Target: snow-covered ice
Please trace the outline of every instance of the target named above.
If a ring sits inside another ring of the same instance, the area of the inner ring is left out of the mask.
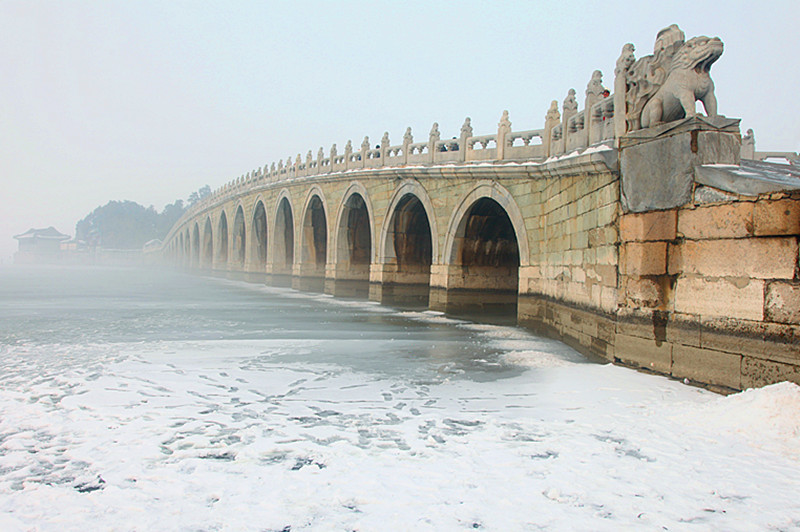
[[[127,306],[144,312],[131,326],[157,331],[125,339],[83,334],[71,341],[49,342],[0,332],[0,429],[0,530],[565,530],[675,529],[756,530],[800,530],[800,387],[787,382],[726,397],[663,378],[609,365],[589,363],[567,347],[516,328],[477,324],[424,312],[399,312],[366,303],[348,302],[233,283],[210,282],[231,298],[202,324],[220,332],[219,337],[171,337],[158,327],[171,320],[171,305],[185,313],[206,311],[210,301]],[[239,324],[230,309],[262,304],[262,297],[288,314],[295,304],[313,305],[315,325],[326,315],[336,333],[296,334],[285,324],[254,335],[256,322]],[[342,319],[360,322],[359,328],[342,332]],[[229,333],[238,327],[248,334]]]

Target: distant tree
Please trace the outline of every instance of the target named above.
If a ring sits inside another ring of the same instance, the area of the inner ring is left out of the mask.
[[[203,199],[211,195],[211,189],[209,185],[205,185],[196,191],[190,194],[187,200],[189,206],[191,206]]]
[[[91,247],[99,247],[109,249],[139,249],[147,242],[154,239],[163,239],[171,228],[184,212],[185,208],[183,200],[177,200],[172,204],[167,205],[162,212],[158,213],[154,206],[146,207],[131,201],[112,201],[96,209],[76,224],[76,239],[85,241]]]

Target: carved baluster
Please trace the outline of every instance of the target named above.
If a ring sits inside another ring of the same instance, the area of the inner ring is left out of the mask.
[[[369,137],[365,136],[362,142],[360,154],[361,158],[361,166],[362,168],[367,166],[367,162],[368,154],[370,146]]]
[[[320,174],[322,173],[322,168],[324,157],[324,152],[323,147],[320,147],[317,154],[317,173]]]
[[[334,168],[334,162],[337,155],[337,148],[335,143],[334,143],[331,148],[330,153],[330,166],[329,173],[332,173]]]

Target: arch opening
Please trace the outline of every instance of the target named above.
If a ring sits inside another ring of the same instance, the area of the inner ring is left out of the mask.
[[[228,227],[226,214],[222,210],[218,227],[218,238],[216,262],[223,266],[228,263]]]
[[[282,275],[291,275],[291,271],[294,260],[294,224],[291,206],[287,198],[283,197],[280,202],[277,210],[275,228],[275,239],[273,254],[273,274]]]
[[[433,260],[432,232],[428,215],[422,202],[414,193],[407,193],[400,199],[390,218],[384,252],[385,262],[383,266],[385,278],[383,300],[398,304],[428,305],[431,268]]]
[[[446,310],[452,313],[469,314],[479,310],[483,315],[487,312],[502,318],[516,318],[519,280],[520,251],[515,228],[506,210],[495,199],[484,197],[474,201],[458,224],[450,253],[450,262],[448,270],[448,290]]]
[[[325,215],[325,209],[319,196],[314,195],[308,205],[303,221],[303,265],[307,267],[307,273],[311,275],[325,275],[325,266],[328,254],[328,224]]]
[[[331,291],[335,295],[341,295],[355,297],[366,297],[369,293],[369,286],[370,268],[372,260],[372,237],[370,219],[366,201],[360,193],[355,192],[350,195],[342,207],[336,237],[336,276],[335,285]]]
[[[246,230],[245,226],[243,209],[240,205],[236,212],[233,228],[233,261],[240,266],[244,265],[246,254]]]
[[[195,223],[192,231],[191,248],[191,265],[195,267],[199,267],[200,263],[200,248],[199,227],[197,223]]]
[[[265,268],[267,260],[267,224],[265,208],[263,202],[259,201],[256,206],[253,218],[252,243],[251,248],[253,251],[253,257],[255,264],[260,271]]]
[[[210,218],[207,218],[203,233],[203,242],[202,265],[204,267],[211,268],[213,261],[213,239],[212,226]]]

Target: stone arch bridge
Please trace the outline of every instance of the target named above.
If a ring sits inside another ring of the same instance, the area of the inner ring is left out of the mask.
[[[800,171],[796,165],[769,163],[755,151],[750,131],[743,148],[738,120],[717,115],[714,94],[703,99],[709,117],[664,104],[662,121],[641,129],[638,114],[654,105],[637,91],[637,73],[652,71],[644,67],[680,54],[684,34],[673,25],[659,33],[654,54],[634,62],[632,45],[626,45],[618,62],[613,94],[604,88],[600,71],[592,73],[581,110],[572,89],[560,108],[554,100],[540,129],[513,131],[507,111],[491,134],[475,136],[468,118],[457,136],[443,141],[436,123],[424,141],[415,143],[409,127],[400,144],[391,145],[387,132],[376,147],[366,137],[357,151],[348,140],[342,154],[334,147],[254,170],[226,184],[190,208],[168,233],[161,251],[170,262],[200,272],[401,305],[418,304],[451,313],[514,314],[519,323],[562,339],[577,349],[611,361],[729,390],[789,379],[800,383],[800,262]],[[707,70],[722,50],[721,40],[695,37],[690,54],[707,45],[710,54],[697,59]],[[778,153],[795,164],[797,154]]]

